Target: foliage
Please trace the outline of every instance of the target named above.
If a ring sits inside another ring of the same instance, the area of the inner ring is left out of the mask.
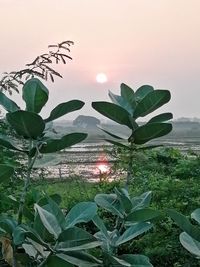
[[[7,91],[12,95],[12,90],[19,92],[18,88],[20,85],[24,85],[25,81],[31,78],[37,77],[46,81],[50,78],[51,81],[54,82],[54,77],[56,76],[62,78],[61,74],[57,72],[54,68],[50,67],[54,62],[57,63],[61,62],[66,65],[66,59],[72,59],[68,54],[70,51],[69,47],[74,43],[71,41],[64,41],[58,44],[48,45],[49,51],[46,53],[42,54],[38,56],[30,63],[26,64],[26,68],[18,71],[5,72],[2,77],[0,81],[0,91]],[[6,97],[0,92],[0,97],[3,96],[6,100]]]
[[[147,149],[139,146],[142,145],[153,139],[163,136],[169,133],[172,129],[171,123],[165,122],[169,120],[173,117],[171,113],[163,113],[153,117],[146,123],[140,126],[137,120],[142,117],[145,117],[165,104],[170,100],[171,96],[169,90],[154,90],[153,86],[144,85],[137,89],[136,92],[128,86],[122,82],[121,87],[121,95],[116,95],[109,91],[109,96],[112,102],[93,102],[92,107],[97,111],[108,118],[116,122],[129,128],[130,130],[130,135],[124,139],[124,138],[108,131],[102,130],[106,133],[116,140],[116,141],[105,139],[113,144],[123,148],[129,151],[129,164],[128,168],[126,185],[128,185],[133,175],[132,168],[134,153],[135,150],[142,149]],[[124,142],[128,142],[128,144],[124,144]]]

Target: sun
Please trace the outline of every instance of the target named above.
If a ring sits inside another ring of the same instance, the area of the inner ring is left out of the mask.
[[[99,73],[96,75],[96,79],[97,83],[106,83],[108,79],[107,78],[106,74],[104,73]]]

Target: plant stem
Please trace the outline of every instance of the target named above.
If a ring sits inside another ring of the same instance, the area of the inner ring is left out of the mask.
[[[133,162],[134,144],[133,140],[131,140],[130,147],[129,161],[128,164],[127,175],[125,185],[125,187],[128,191],[128,188],[132,179],[133,179],[134,174],[133,171]]]
[[[34,164],[37,157],[37,151],[35,155],[32,159],[30,156],[28,156],[28,160],[27,173],[25,178],[23,191],[22,191],[20,199],[18,214],[18,225],[20,225],[22,223],[23,211],[24,206],[27,192],[30,184],[30,178],[32,169]],[[32,140],[30,140],[29,145],[29,149],[33,148],[32,147]]]

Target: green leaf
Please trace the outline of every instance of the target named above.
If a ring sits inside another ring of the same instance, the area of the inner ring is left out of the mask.
[[[0,165],[0,183],[8,181],[9,178],[14,174],[14,170],[13,167],[7,165],[1,164]]]
[[[131,116],[133,113],[133,109],[128,101],[121,96],[120,96],[113,94],[110,90],[109,92],[109,96],[112,101],[114,104],[118,105],[126,110],[127,110],[127,111]]]
[[[93,219],[97,212],[97,207],[95,203],[93,202],[80,202],[72,208],[69,212],[66,217],[66,228],[71,227],[79,223],[84,222],[86,223]]]
[[[200,242],[198,242],[198,241],[194,239],[189,235],[185,232],[184,232],[182,233],[181,233],[179,238],[181,243],[185,249],[186,249],[191,253],[197,257],[200,258]]]
[[[34,206],[37,211],[42,223],[49,233],[53,235],[55,238],[59,238],[58,237],[61,232],[61,228],[58,222],[56,217],[51,213],[39,206],[40,205],[35,204]]]
[[[130,254],[125,254],[119,257],[121,258],[132,265],[129,266],[134,267],[152,267],[154,266],[150,263],[149,258],[143,255],[135,254],[134,255]]]
[[[66,102],[62,103],[57,106],[51,111],[50,116],[46,119],[45,120],[46,123],[50,121],[52,121],[62,116],[74,111],[81,109],[84,105],[85,103],[81,101],[77,100],[73,100]]]
[[[126,219],[127,221],[136,222],[140,222],[149,221],[161,215],[161,213],[152,209],[148,208],[143,208],[145,209],[139,209],[132,212],[128,215]]]
[[[101,101],[103,102],[92,102],[92,107],[97,111],[108,118],[120,124],[125,125],[132,129],[132,125],[129,118],[130,115],[127,110],[126,110],[120,106],[117,105],[112,103]]]
[[[72,227],[63,231],[59,236],[57,240],[58,243],[57,244],[55,249],[59,252],[74,251],[79,251],[84,249],[88,249],[96,247],[100,245],[100,241],[99,243],[91,234],[80,228],[76,227]]]
[[[154,90],[146,95],[137,105],[133,115],[135,117],[133,118],[143,117],[154,111],[169,101],[171,97],[170,92],[167,90]]]
[[[143,144],[151,140],[165,135],[169,133],[172,129],[172,124],[168,123],[148,123],[144,125],[137,128],[133,134],[135,144]]]
[[[167,214],[172,218],[181,229],[193,238],[200,242],[200,229],[196,226],[192,225],[188,219],[183,215],[174,210],[170,209],[168,211],[167,209]]]
[[[60,257],[56,255],[50,255],[47,260],[46,265],[48,267],[56,267],[54,266],[61,267],[72,267],[75,266],[71,264],[67,261],[61,257]]]
[[[114,138],[121,140],[125,139],[123,138],[118,136],[106,130],[99,127],[98,128],[107,134],[113,137]]]
[[[40,136],[43,132],[45,128],[45,124],[41,117],[37,114],[32,112],[24,111],[18,111],[11,113],[7,113],[6,116],[7,120],[9,123],[15,130],[19,135],[21,135],[26,138],[35,138],[35,139]]]
[[[146,192],[142,194],[139,196],[132,198],[131,202],[132,200],[133,209],[131,210],[136,210],[148,207],[150,203],[151,199],[152,192],[151,191],[147,191],[149,192]]]
[[[94,257],[87,253],[76,251],[72,252],[65,252],[65,254],[57,254],[58,257],[76,266],[83,267],[97,267],[102,266],[101,263],[102,262],[98,260]]]
[[[6,111],[10,112],[14,112],[20,109],[16,103],[10,99],[3,93],[0,90],[0,105],[2,105]]]
[[[18,148],[14,145],[13,145],[12,141],[7,138],[6,136],[0,135],[0,146],[7,147],[5,148],[11,149],[16,151],[27,152],[23,150],[19,148]]]
[[[26,103],[26,110],[32,112],[39,113],[48,100],[48,96],[49,94],[48,90],[39,79],[35,78],[32,78],[25,83],[22,89],[22,97]]]
[[[10,234],[12,237],[12,235],[14,231],[17,226],[17,224],[16,220],[15,220],[11,218],[3,217],[4,216],[0,217],[0,229],[1,229],[6,233]]]
[[[195,210],[194,210],[191,215],[192,220],[193,219],[200,224],[200,208],[199,208]]]
[[[132,208],[132,203],[129,197],[128,196],[128,192],[124,190],[127,190],[125,189],[122,190],[115,188],[115,192],[117,195],[120,202],[121,206],[125,212],[126,213],[128,214],[131,210]]]
[[[40,150],[41,153],[51,153],[59,151],[65,148],[69,147],[78,143],[84,140],[87,136],[87,134],[83,133],[70,133],[72,134],[68,134],[59,139],[49,139],[45,142],[47,143],[43,145]]]
[[[136,106],[136,102],[135,95],[133,89],[129,87],[129,86],[123,83],[120,85],[121,91],[121,96],[130,104],[132,112],[133,112]]]
[[[155,123],[164,122],[172,119],[173,118],[173,114],[171,113],[163,113],[161,114],[160,114],[152,118],[147,122],[150,123]]]
[[[154,91],[154,88],[152,86],[148,85],[144,85],[140,87],[139,87],[135,93],[135,97],[138,102],[139,102],[148,94],[153,91]]]
[[[122,218],[124,217],[120,208],[120,205],[118,200],[117,199],[117,195],[115,194],[97,194],[95,197],[95,202],[101,207],[111,212],[115,215],[120,216],[118,217]]]
[[[119,142],[113,141],[115,140],[103,139],[106,141],[110,143],[119,147],[121,147],[127,150],[131,150],[129,149],[131,148]]]
[[[116,246],[118,246],[133,239],[134,238],[142,234],[152,228],[153,225],[149,223],[144,222],[140,222],[138,223],[134,223],[136,224],[130,227],[120,236],[116,242]]]
[[[124,260],[117,257],[113,256],[109,254],[104,253],[104,257],[106,260],[105,259],[106,264],[105,262],[104,266],[115,267],[115,266],[118,267],[123,266],[128,267],[132,266],[129,263]]]
[[[93,222],[101,232],[107,240],[108,238],[109,240],[109,236],[105,225],[103,221],[98,215],[95,215],[93,219],[92,220]]]
[[[60,227],[63,229],[65,228],[66,221],[65,223],[65,217],[63,213],[57,204],[52,198],[48,197],[48,203],[51,213],[56,217]]]

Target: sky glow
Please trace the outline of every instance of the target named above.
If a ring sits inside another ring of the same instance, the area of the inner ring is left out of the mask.
[[[61,65],[56,68],[63,75],[63,79],[56,79],[54,84],[47,83],[50,93],[50,100],[48,106],[44,110],[44,114],[48,115],[51,109],[59,103],[73,99],[79,99],[86,102],[84,109],[73,114],[73,118],[80,114],[99,116],[91,107],[91,101],[108,101],[108,89],[118,95],[120,91],[120,83],[125,82],[135,90],[143,84],[149,84],[159,89],[170,89],[172,96],[172,101],[159,111],[169,111],[173,113],[175,118],[182,117],[200,117],[200,107],[199,103],[200,95],[200,18],[199,14],[200,6],[200,0],[185,1],[181,0],[125,0],[121,1],[111,0],[61,0],[57,1],[49,0],[0,0],[0,9],[1,13],[0,20],[1,25],[0,64],[0,72],[17,70],[22,68],[39,54],[45,52],[48,45],[66,40],[72,40],[75,44],[71,49],[71,54],[73,61],[65,65]],[[103,70],[109,78],[108,82],[99,85],[94,78]],[[15,99],[19,100],[19,96],[13,95]],[[71,118],[69,114],[66,119]]]

